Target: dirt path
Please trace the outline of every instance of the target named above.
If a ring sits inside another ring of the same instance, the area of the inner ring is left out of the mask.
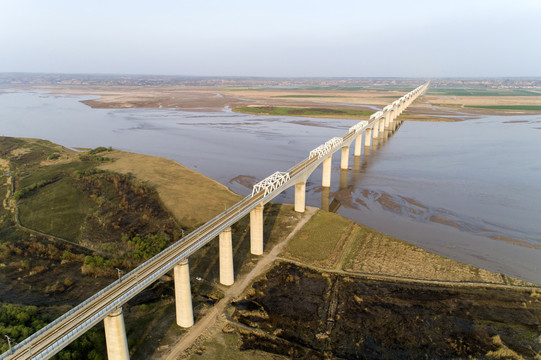
[[[14,208],[12,202],[10,201],[11,197],[12,187],[12,176],[8,176],[10,177],[6,177],[6,187],[7,187],[5,199],[4,197],[3,201],[3,205],[6,210],[14,211],[13,210]]]
[[[352,272],[346,271],[339,269],[332,269],[316,266],[292,259],[281,257],[276,257],[277,260],[288,262],[323,273],[334,273],[336,274],[372,280],[383,281],[406,283],[431,285],[442,286],[477,288],[490,288],[510,290],[534,292],[538,293],[541,291],[541,287],[535,286],[505,285],[505,284],[477,282],[436,280],[429,280],[387,275],[380,275],[368,273]]]
[[[274,262],[287,244],[293,237],[308,221],[316,212],[318,208],[307,207],[305,213],[297,225],[287,237],[279,243],[267,254],[262,256],[254,268],[248,273],[240,278],[225,292],[225,296],[176,343],[167,354],[162,355],[154,354],[153,359],[177,360],[182,354],[201,334],[215,323],[218,317],[225,309],[228,304],[235,298],[239,297],[243,292],[253,281],[256,278],[265,272]]]
[[[10,200],[12,184],[12,176],[10,175],[11,176],[6,176],[6,182],[5,184],[7,188],[5,197],[3,200],[3,207],[8,210],[12,209],[11,208]],[[0,158],[0,175],[4,177],[6,173],[10,172],[9,171],[9,161]]]

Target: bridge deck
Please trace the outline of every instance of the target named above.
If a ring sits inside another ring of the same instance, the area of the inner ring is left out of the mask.
[[[380,121],[379,117],[370,120],[361,132],[352,131],[345,134],[340,145],[333,148],[325,155],[320,157],[308,157],[288,170],[290,177],[288,181],[265,196],[263,192],[248,196],[233,206],[209,221],[199,228],[108,286],[17,345],[12,349],[13,355],[8,352],[1,355],[0,359],[48,359],[61,350],[83,333],[105,318],[114,310],[120,307],[183,260],[214,239],[224,230],[248,214],[258,205],[267,203],[286,189],[307,178],[315,169],[322,162],[344,146],[348,146],[367,128],[373,127],[376,121]],[[417,88],[408,94],[419,94],[426,89],[426,84]]]

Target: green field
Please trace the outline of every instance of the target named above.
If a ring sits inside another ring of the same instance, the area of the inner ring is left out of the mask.
[[[351,110],[320,108],[305,108],[283,107],[261,106],[263,107],[240,107],[233,109],[233,111],[245,113],[267,115],[294,116],[317,117],[344,117],[348,118],[361,117],[369,117],[374,111]]]
[[[324,90],[329,91],[327,90],[350,91],[366,91],[381,92],[379,91],[387,92],[394,91],[402,93],[407,93],[415,89],[412,87],[403,87],[388,85],[389,86],[375,88],[367,86],[315,86],[298,88],[292,90]]]
[[[541,111],[541,105],[467,105],[464,107],[471,108],[487,109],[502,110],[514,110],[535,111]]]
[[[23,201],[19,202],[19,217],[23,225],[29,228],[38,230],[44,233],[50,234],[76,242],[78,240],[80,229],[88,212],[92,207],[92,203],[83,192],[76,188],[70,178],[64,178],[39,190],[39,196],[29,196]]]

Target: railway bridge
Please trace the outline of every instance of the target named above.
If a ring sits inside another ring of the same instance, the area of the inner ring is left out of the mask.
[[[386,132],[394,132],[402,122],[399,116],[414,100],[425,92],[429,84],[427,83],[418,87],[386,107],[370,116],[369,120],[362,120],[353,126],[341,137],[334,137],[311,151],[307,157],[287,171],[274,173],[254,186],[252,193],[199,228],[139,266],[15,346],[0,356],[0,360],[49,359],[97,323],[104,321],[108,358],[112,360],[130,359],[122,310],[122,306],[132,298],[172,269],[174,273],[176,320],[178,325],[185,328],[191,327],[194,323],[189,267],[189,256],[217,237],[219,238],[219,253],[220,283],[227,286],[234,284],[233,250],[232,245],[231,226],[245,216],[250,215],[250,252],[255,255],[262,255],[264,247],[263,230],[263,210],[265,205],[289,187],[295,187],[295,212],[305,212],[306,181],[318,166],[322,164],[322,185],[324,189],[330,187],[332,156],[339,151],[341,156],[341,169],[347,170],[348,166],[350,146],[354,143],[354,156],[360,156],[363,143],[365,148],[369,149],[374,139],[384,137]]]

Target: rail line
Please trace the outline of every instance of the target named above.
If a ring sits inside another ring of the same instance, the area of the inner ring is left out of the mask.
[[[286,189],[296,184],[302,178],[306,179],[321,163],[343,147],[348,146],[366,129],[372,128],[382,120],[382,114],[386,113],[381,111],[379,116],[375,116],[354,130],[350,129],[341,139],[340,145],[329,149],[327,153],[321,156],[308,157],[303,160],[288,170],[289,180],[266,195],[262,192],[247,196],[239,202],[212,219],[185,237],[142,264],[43,328],[0,356],[0,360],[48,359],[68,345],[78,337],[120,307],[174,267],[206,244],[214,239],[223,231],[251,212],[256,206],[267,203]],[[429,84],[424,84],[403,97],[409,99],[422,93]]]

